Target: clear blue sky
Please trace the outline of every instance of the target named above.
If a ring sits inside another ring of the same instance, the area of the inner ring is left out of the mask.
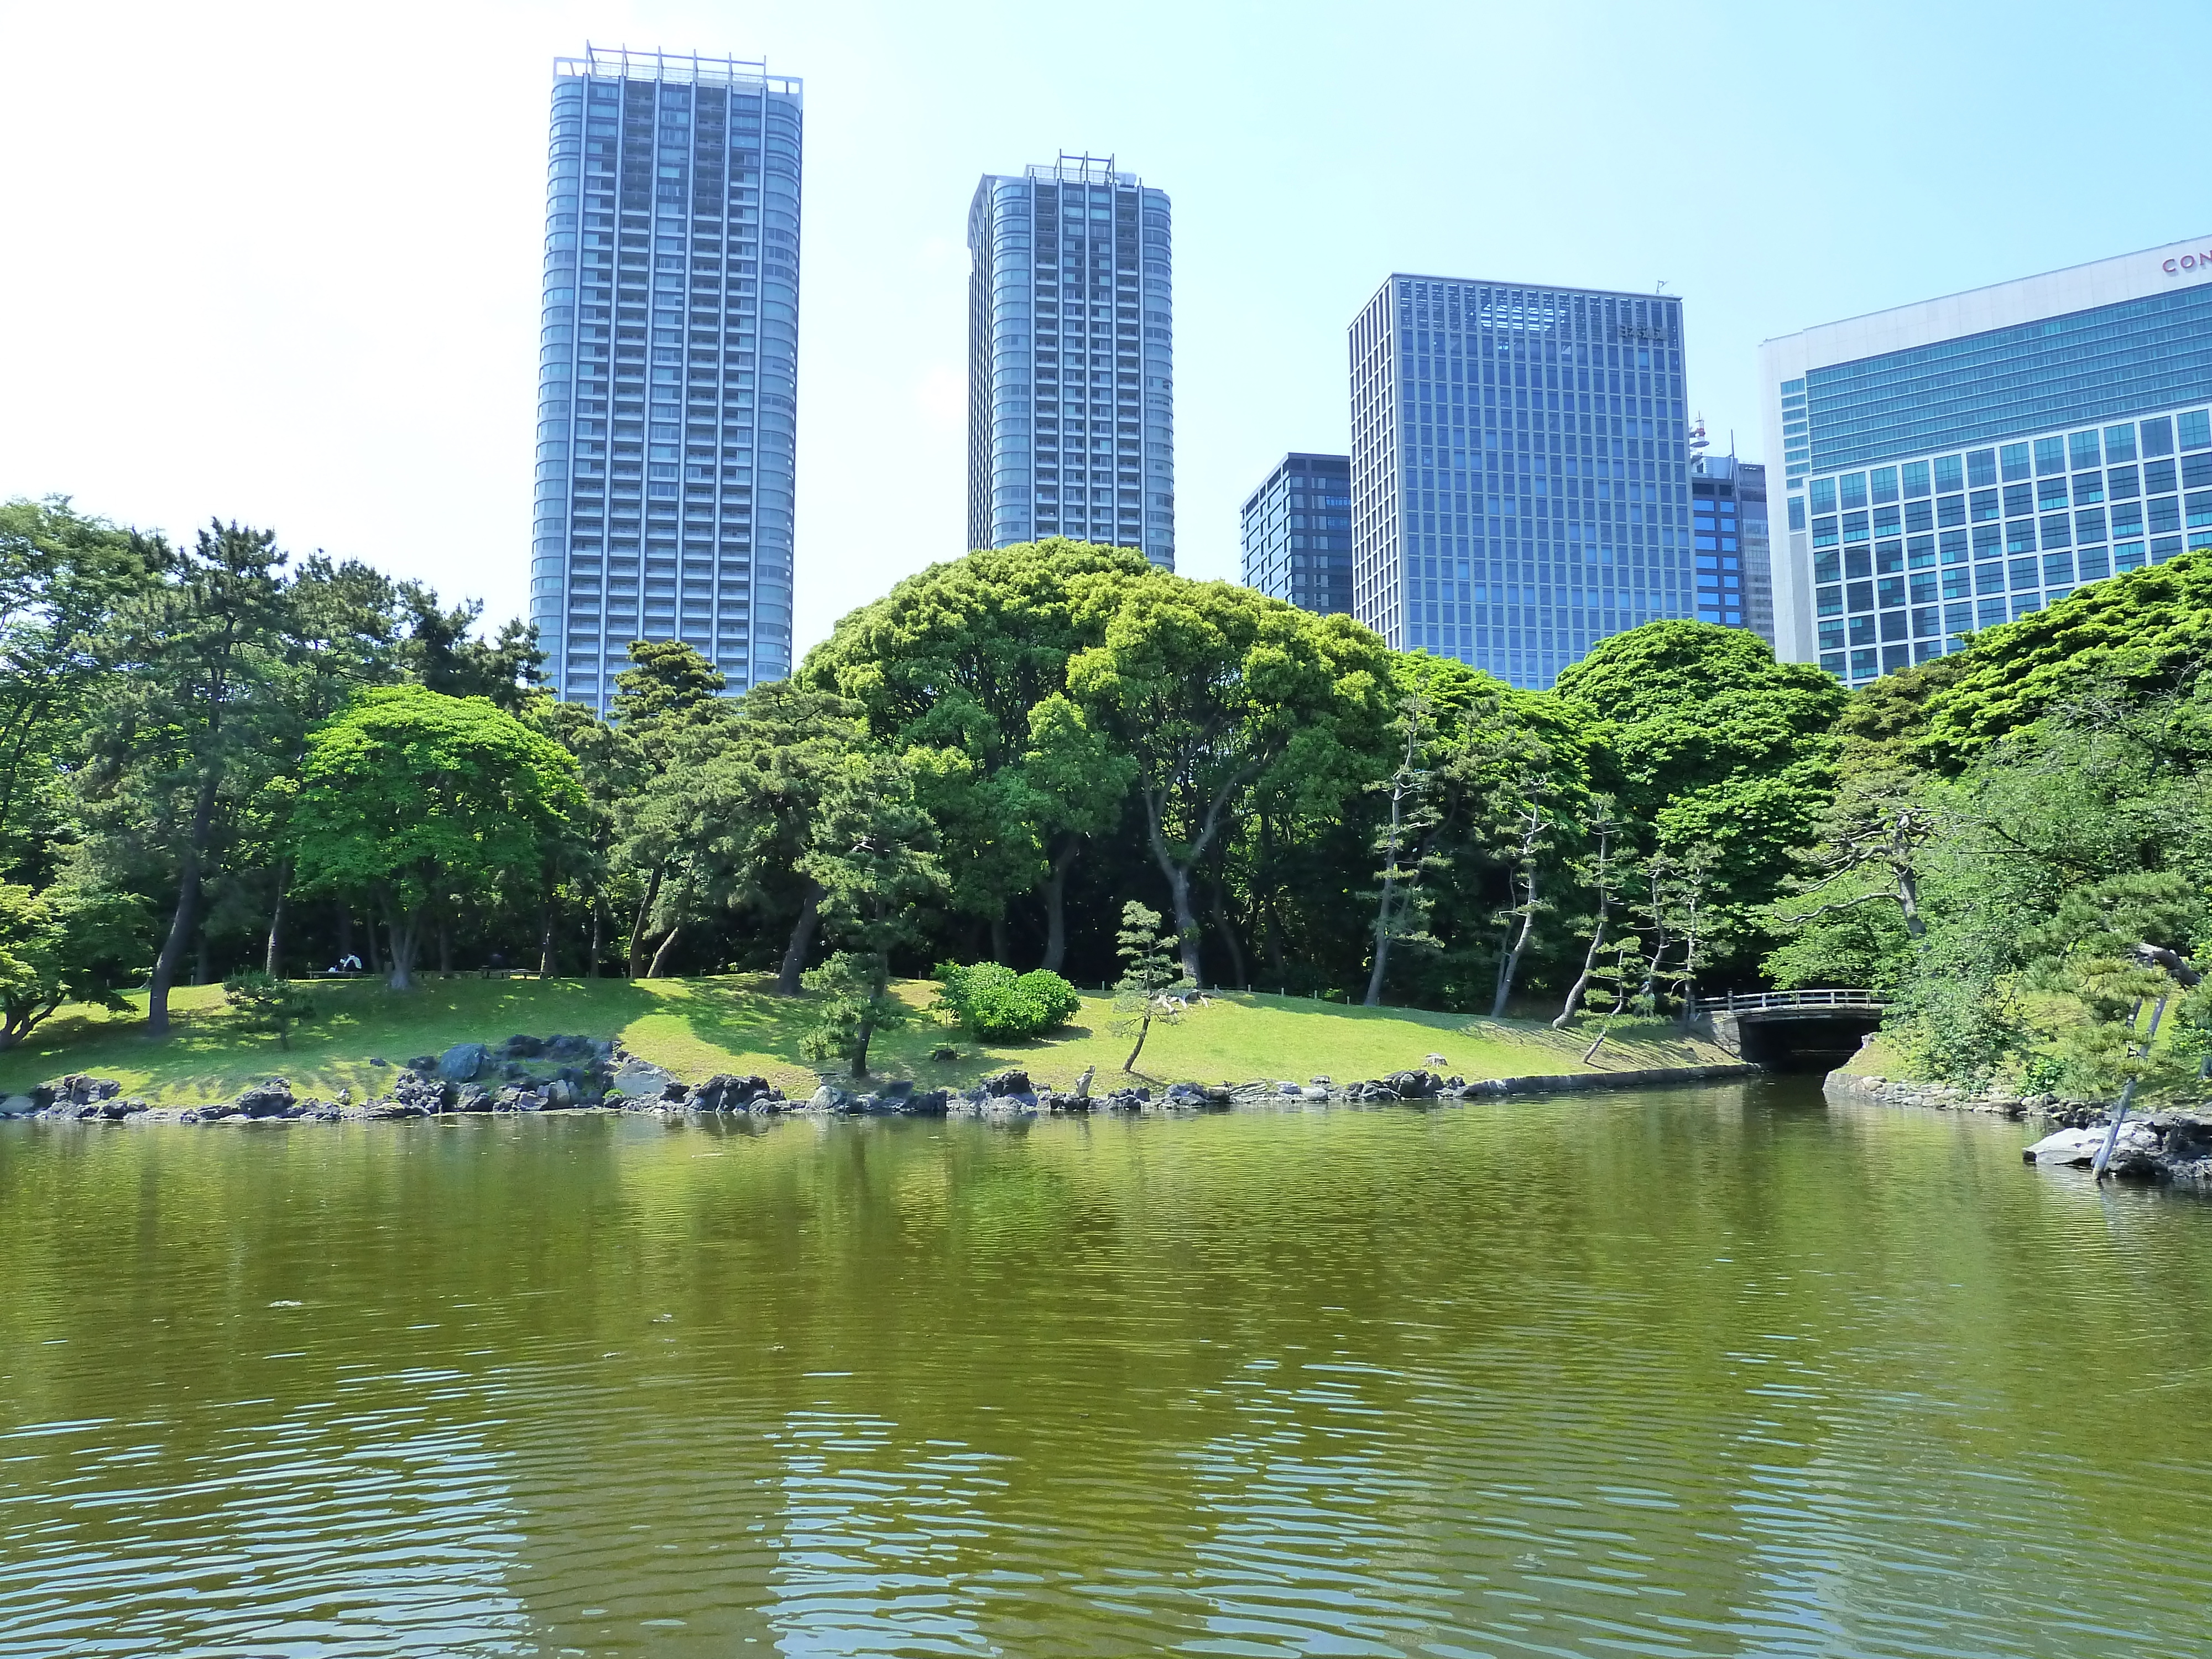
[[[963,550],[965,210],[978,175],[1088,147],[1175,199],[1178,533],[1186,574],[1234,578],[1237,506],[1279,453],[1346,445],[1345,325],[1391,270],[1644,289],[1663,278],[1686,304],[1692,406],[1757,459],[1756,342],[1812,324],[2212,231],[2201,75],[2212,56],[2212,6],[1462,4],[1122,3],[1103,9],[1023,4],[385,3],[369,6],[1,3],[0,495],[69,493],[85,508],[177,534],[214,514],[273,526],[290,547],[358,556],[513,615],[526,595],[549,60],[592,41],[758,56],[807,82],[798,533],[799,645],[904,574]]]

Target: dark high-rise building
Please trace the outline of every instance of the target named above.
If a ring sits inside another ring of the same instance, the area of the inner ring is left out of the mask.
[[[1349,456],[1293,453],[1285,456],[1244,504],[1242,514],[1242,580],[1247,586],[1317,613],[1352,613],[1352,599]]]
[[[531,611],[557,695],[605,708],[632,640],[683,640],[714,663],[735,692],[791,672],[801,84],[748,61],[589,51],[554,66]]]
[[[1170,198],[1104,158],[1062,155],[1054,164],[981,179],[969,210],[969,545],[992,548],[1054,535],[1139,549],[1155,563],[1172,569],[1175,552]]]
[[[1774,641],[1772,586],[1768,535],[1765,466],[1727,455],[1694,455],[1690,467],[1698,620],[1749,629],[1771,646]]]

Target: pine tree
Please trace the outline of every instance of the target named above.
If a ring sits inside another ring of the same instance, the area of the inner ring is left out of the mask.
[[[1117,1035],[1134,1035],[1136,1042],[1121,1070],[1133,1073],[1152,1022],[1178,1023],[1182,1012],[1180,1006],[1164,1000],[1167,991],[1188,988],[1193,985],[1179,958],[1179,934],[1172,928],[1164,928],[1160,914],[1133,900],[1125,904],[1116,948],[1124,970],[1115,987],[1114,1030]]]

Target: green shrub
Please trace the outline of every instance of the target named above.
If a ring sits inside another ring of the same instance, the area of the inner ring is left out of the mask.
[[[935,1006],[941,1017],[964,1028],[973,1038],[983,1041],[1016,1040],[1034,1036],[1066,1024],[1080,1009],[1080,999],[1074,988],[1060,975],[1042,969],[1018,975],[1001,964],[985,963],[966,967],[947,963],[937,969],[939,988]]]
[[[246,970],[234,974],[222,981],[227,1002],[245,1030],[274,1031],[282,1048],[289,1048],[289,1030],[294,1024],[312,1018],[315,1008],[311,998],[289,981],[259,970]]]

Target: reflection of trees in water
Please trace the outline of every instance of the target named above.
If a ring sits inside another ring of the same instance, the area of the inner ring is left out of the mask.
[[[1963,1650],[2097,1650],[2076,1624],[2016,1612],[2035,1587],[2145,1651],[2194,1641],[2191,1492],[2126,1443],[2080,1456],[2077,1401],[2154,1388],[2170,1402],[2155,1457],[2203,1462],[2211,1234],[2188,1208],[2023,1173],[2016,1127],[1943,1115],[1832,1112],[1796,1085],[1410,1111],[1231,1115],[1191,1121],[1040,1121],[1023,1137],[963,1122],[691,1127],[597,1118],[315,1129],[0,1133],[1,1429],[78,1422],[0,1443],[0,1629],[55,1586],[114,1627],[167,1638],[280,1601],[355,1635],[387,1618],[379,1651],[503,1655],[668,1641],[672,1650],[1149,1652],[1231,1640],[1267,1649],[1587,1650],[1661,1637],[1692,1650],[1907,1652],[1931,1630]]]

